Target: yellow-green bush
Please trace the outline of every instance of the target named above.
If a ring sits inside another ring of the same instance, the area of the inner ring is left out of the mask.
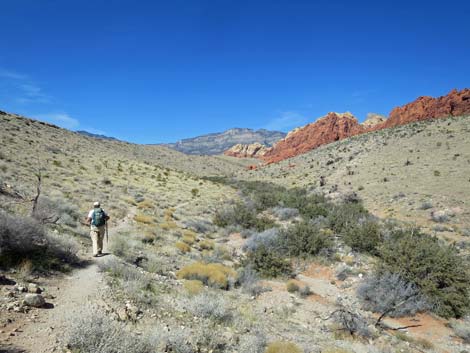
[[[149,209],[154,207],[153,202],[149,200],[146,199],[138,203],[137,206],[138,209]]]
[[[181,252],[186,253],[191,251],[191,247],[187,244],[183,242],[176,242],[175,246],[181,251]]]
[[[300,290],[300,288],[298,284],[295,280],[289,280],[286,285],[286,287],[287,291],[291,293],[296,292]]]
[[[230,268],[218,263],[211,263],[207,264],[199,262],[197,262],[190,265],[187,265],[177,272],[177,277],[180,279],[195,280],[199,280],[208,285],[214,287],[224,289],[228,289],[230,279],[236,279],[236,271]]]
[[[154,221],[153,217],[146,215],[142,214],[138,214],[134,216],[134,220],[137,222],[147,224],[152,224]]]
[[[267,347],[264,353],[303,353],[303,350],[295,344],[291,342],[283,341],[277,341],[270,343]]]
[[[187,244],[189,245],[193,245],[195,243],[196,239],[196,237],[188,234],[184,234],[186,235],[183,235],[182,241]]]
[[[203,283],[199,280],[186,280],[183,284],[184,287],[187,292],[191,295],[196,295],[203,291],[204,287]]]
[[[215,245],[214,241],[205,239],[207,240],[204,240],[199,243],[200,248],[204,250],[210,250],[214,249]]]

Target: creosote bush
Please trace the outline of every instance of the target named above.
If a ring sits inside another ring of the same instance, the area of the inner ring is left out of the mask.
[[[386,273],[399,274],[404,280],[415,285],[432,307],[433,312],[444,317],[461,317],[467,314],[470,308],[470,277],[468,263],[460,257],[455,247],[441,243],[437,238],[421,233],[415,229],[395,231],[380,249],[378,271],[379,275]]]
[[[230,284],[235,282],[237,273],[232,269],[221,264],[217,263],[212,263],[206,264],[201,262],[197,262],[190,265],[187,265],[177,272],[177,277],[180,279],[195,280],[199,280],[205,284],[217,288],[224,289],[228,289]]]
[[[264,245],[262,245],[258,247],[257,246],[256,250],[248,252],[247,256],[245,260],[245,264],[250,266],[263,277],[273,277],[286,276],[292,274],[292,268],[291,264],[289,260],[284,258],[278,254],[272,251]]]
[[[304,257],[317,255],[323,251],[328,252],[328,250],[333,248],[333,242],[329,234],[323,230],[307,221],[303,221],[290,227],[286,230],[281,231],[277,240],[278,242],[278,247],[280,254],[287,256]]]
[[[343,229],[343,238],[345,243],[350,246],[354,250],[369,253],[373,255],[378,255],[378,247],[381,243],[381,230],[380,226],[376,220],[369,218],[359,220],[355,225],[351,225],[349,229]]]

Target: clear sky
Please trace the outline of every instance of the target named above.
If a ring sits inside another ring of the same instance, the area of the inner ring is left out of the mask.
[[[361,122],[369,111],[387,115],[393,107],[404,104],[422,95],[441,96],[456,88],[470,87],[470,1],[384,1],[216,0],[208,1],[186,0],[144,1],[132,0],[0,0],[0,109],[49,121],[64,127],[102,133],[137,143],[167,142],[235,127],[266,128],[286,131],[314,120],[330,111],[351,111]]]

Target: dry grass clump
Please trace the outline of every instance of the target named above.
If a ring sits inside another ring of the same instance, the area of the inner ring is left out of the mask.
[[[137,208],[140,209],[152,209],[154,206],[153,202],[150,200],[147,199],[142,201],[138,203],[137,204]]]
[[[193,234],[185,232],[184,231],[182,241],[187,244],[189,245],[193,245],[195,243],[196,239],[196,236],[193,232]]]
[[[176,223],[172,221],[168,221],[168,222],[163,223],[158,226],[163,230],[170,230],[178,228],[178,227]]]
[[[202,292],[204,288],[204,287],[203,283],[199,280],[186,280],[183,284],[183,286],[188,293],[188,294],[192,295],[196,295]]]
[[[277,341],[270,343],[267,347],[264,353],[303,353],[303,350],[294,343],[285,341]]]
[[[214,241],[206,239],[204,240],[202,240],[199,244],[200,248],[204,250],[213,250],[215,246],[215,245]]]
[[[286,285],[286,288],[289,293],[293,293],[298,291],[300,290],[300,286],[298,285],[297,281],[293,280],[289,280]]]
[[[179,279],[198,280],[209,286],[224,289],[228,289],[230,282],[234,281],[236,277],[236,272],[232,269],[221,264],[217,263],[211,263],[207,264],[199,262],[197,262],[186,266],[177,272],[177,276]]]
[[[154,218],[148,215],[140,214],[138,214],[134,216],[134,220],[137,222],[145,224],[153,224],[154,222]]]
[[[179,241],[175,243],[176,248],[182,252],[183,253],[187,253],[191,251],[191,248],[187,243]]]

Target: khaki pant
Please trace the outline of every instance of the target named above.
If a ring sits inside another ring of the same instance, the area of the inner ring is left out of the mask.
[[[105,234],[105,226],[98,227],[92,226],[90,233],[91,239],[92,239],[93,255],[97,255],[103,251],[103,242]]]

